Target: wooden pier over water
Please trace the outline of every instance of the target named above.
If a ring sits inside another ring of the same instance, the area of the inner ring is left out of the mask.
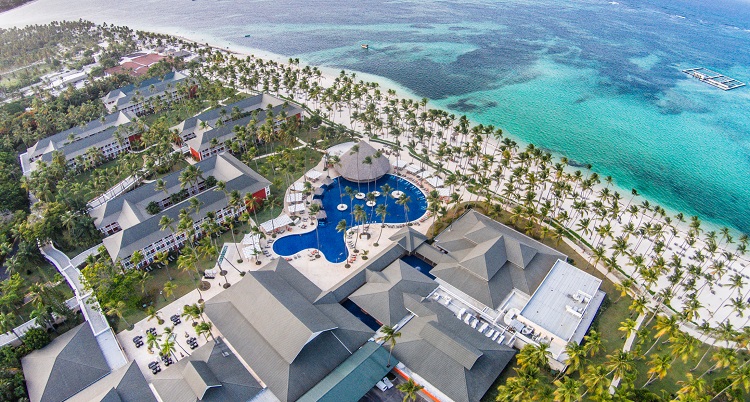
[[[695,68],[683,70],[683,72],[703,82],[726,91],[738,88],[746,85],[746,84],[732,78],[708,69],[700,67],[701,68]]]

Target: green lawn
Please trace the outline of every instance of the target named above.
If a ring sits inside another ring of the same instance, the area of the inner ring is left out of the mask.
[[[173,302],[176,299],[194,290],[196,285],[192,275],[177,268],[176,260],[164,268],[156,269],[150,272],[151,277],[145,285],[145,293],[152,300],[151,304],[158,310]],[[146,307],[138,309],[127,309],[124,315],[124,319],[131,325],[141,320],[146,317]],[[163,286],[169,279],[171,274],[172,281],[176,286],[173,296],[167,299],[159,292],[163,292]],[[110,322],[114,323],[115,332],[119,332],[128,328],[122,320],[110,317]],[[139,285],[138,291],[142,291]]]

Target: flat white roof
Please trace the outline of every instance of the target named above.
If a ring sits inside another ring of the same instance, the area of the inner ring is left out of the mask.
[[[597,292],[601,284],[601,280],[559,259],[554,265],[521,312],[521,316],[567,342],[572,338],[581,322],[583,316]]]

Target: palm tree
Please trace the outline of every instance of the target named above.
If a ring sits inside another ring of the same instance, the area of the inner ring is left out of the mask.
[[[105,306],[106,310],[107,310],[106,315],[111,316],[115,316],[119,319],[123,321],[128,328],[130,328],[130,325],[124,317],[124,312],[126,307],[126,303],[121,300],[113,301],[109,303],[109,304]]]
[[[158,347],[158,338],[155,334],[151,332],[147,332],[146,337],[146,344],[149,351],[153,351],[153,348]]]
[[[401,333],[394,328],[385,324],[381,329],[382,335],[375,339],[378,342],[383,342],[383,344],[388,343],[389,345],[389,357],[388,362],[386,367],[389,368],[391,367],[391,360],[392,352],[397,343],[397,339],[401,336]]]
[[[413,379],[410,378],[404,383],[399,384],[395,387],[404,394],[402,402],[412,401],[416,401],[418,394],[424,387],[414,382]]]
[[[380,204],[375,208],[375,212],[377,216],[381,218],[381,229],[379,233],[378,237],[374,244],[375,248],[379,245],[379,241],[382,235],[383,230],[386,218],[388,214],[387,206],[384,204]]]
[[[174,300],[175,299],[174,292],[177,287],[171,280],[166,282],[165,283],[163,287],[163,291],[165,298],[166,300],[166,298],[171,296]]]
[[[15,328],[18,320],[18,316],[12,312],[0,312],[0,332],[5,333],[10,332],[18,338],[23,344],[23,341],[19,335],[15,332]]]
[[[580,391],[582,383],[570,377],[566,377],[561,380],[554,381],[554,385],[557,387],[554,393],[554,402],[570,402],[579,401],[581,397]]]
[[[538,344],[529,344],[523,347],[517,355],[517,361],[520,366],[524,367],[531,366],[540,368],[548,365],[551,354],[549,350],[549,344],[540,343]]]
[[[649,363],[649,368],[648,373],[650,376],[646,382],[642,387],[643,389],[657,379],[663,379],[668,373],[671,366],[671,356],[667,355],[656,355],[652,357]]]
[[[405,219],[408,224],[409,221],[408,215],[409,209],[410,209],[408,205],[411,201],[411,198],[405,194],[402,194],[400,198],[396,201],[396,204],[403,206],[405,215]]]
[[[205,321],[200,323],[195,327],[196,332],[199,336],[202,335],[207,341],[209,336],[215,341],[215,339],[212,333],[212,323],[210,322]]]
[[[310,217],[311,221],[315,218],[318,213],[321,209],[320,205],[316,203],[312,203],[308,208],[308,213]],[[319,224],[316,224],[315,230],[316,236],[316,241],[317,249],[320,250],[320,245],[318,232]]]
[[[164,322],[160,315],[160,312],[155,309],[154,306],[149,306],[146,311],[147,316],[147,320],[150,321],[155,319],[157,321],[158,325],[162,325]]]

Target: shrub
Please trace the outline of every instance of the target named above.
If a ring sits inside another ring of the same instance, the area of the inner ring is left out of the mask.
[[[46,330],[36,327],[37,328],[32,328],[27,331],[23,338],[24,343],[32,350],[36,350],[40,349],[49,344],[51,340],[49,335]]]
[[[156,201],[152,201],[147,205],[146,210],[149,214],[154,215],[158,213],[162,210],[158,203]]]

